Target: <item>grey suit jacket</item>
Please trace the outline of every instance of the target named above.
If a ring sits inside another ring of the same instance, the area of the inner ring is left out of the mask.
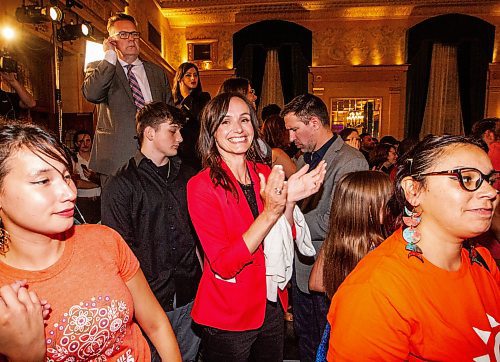
[[[368,170],[368,164],[361,152],[346,144],[338,135],[337,138],[329,148],[323,158],[327,163],[326,173],[323,185],[317,193],[304,200],[300,203],[300,207],[305,216],[306,221],[311,233],[312,241],[317,253],[326,237],[328,231],[331,203],[336,184],[342,176],[348,173],[357,171]],[[296,249],[295,254],[296,282],[299,288],[302,292],[309,293],[308,284],[309,277],[314,261],[314,257],[307,257],[300,254]],[[297,162],[298,169],[305,165],[302,155]]]
[[[136,136],[135,116],[136,110],[128,80],[123,69],[117,60],[116,66],[103,60],[88,64],[82,88],[84,97],[89,101],[97,104],[98,112],[98,120],[92,148],[89,166],[93,170],[107,175],[111,175],[134,155],[138,147]],[[162,68],[154,64],[143,61],[144,67],[150,88],[153,101],[161,101],[172,105],[171,88],[167,77]]]

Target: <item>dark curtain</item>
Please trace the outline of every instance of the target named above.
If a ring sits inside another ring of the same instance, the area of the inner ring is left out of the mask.
[[[273,48],[278,49],[278,58],[280,66],[280,72],[285,104],[299,94],[308,93],[308,67],[312,61],[312,32],[305,28],[296,24],[284,21],[272,20],[274,21],[263,21],[249,26],[236,33],[233,37],[233,63],[236,68],[236,75],[250,79],[257,94],[261,93],[267,50]]]
[[[461,103],[462,114],[465,132],[469,133],[473,122],[483,118],[485,109],[486,85],[488,65],[492,60],[495,30],[494,26],[478,18],[460,14],[448,14],[431,18],[412,27],[408,32],[408,60],[409,65],[407,80],[406,127],[407,136],[418,137],[423,120],[427,95],[433,43],[454,44],[458,46],[458,67]]]
[[[407,136],[418,138],[423,121],[427,97],[430,73],[430,69],[432,54],[432,42],[423,42],[412,60],[410,61],[411,65],[408,70],[406,102],[406,126]]]
[[[282,84],[284,100],[285,104],[291,101],[295,96],[309,92],[308,91],[308,65],[310,65],[302,52],[300,44],[296,43],[284,44],[278,50],[278,57],[280,65],[280,73]]]
[[[253,88],[256,90],[257,95],[261,94],[261,91],[266,59],[267,51],[261,44],[246,44],[244,47],[240,60],[235,64],[237,76],[246,78],[250,80]],[[258,98],[256,103],[258,104],[261,98]]]
[[[468,40],[459,45],[458,50],[458,67],[460,90],[460,98],[464,124],[464,129],[466,134],[470,133],[474,122],[480,120],[484,117],[484,108],[486,101],[486,90],[488,65],[491,60],[491,56],[479,40]]]

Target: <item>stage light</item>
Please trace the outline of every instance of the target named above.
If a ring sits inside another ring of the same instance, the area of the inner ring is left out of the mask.
[[[63,17],[62,11],[58,8],[54,6],[48,6],[44,7],[37,5],[25,5],[16,9],[16,19],[21,23],[27,23],[36,24],[53,21],[61,21]]]
[[[14,29],[9,26],[6,26],[2,28],[1,32],[2,36],[6,41],[10,41],[11,40],[15,37],[15,33]]]
[[[59,41],[70,41],[75,40],[81,37],[90,37],[92,34],[92,28],[89,24],[85,23],[79,24],[70,24],[62,26],[57,32],[57,37]]]
[[[57,7],[56,6],[52,6],[50,7],[49,8],[49,17],[54,21],[58,22],[62,20],[63,18],[63,14],[61,10]]]

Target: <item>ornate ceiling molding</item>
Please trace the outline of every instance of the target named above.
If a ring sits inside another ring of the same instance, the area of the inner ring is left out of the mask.
[[[155,0],[163,15],[168,19],[171,26],[176,27],[222,23],[242,23],[268,19],[311,20],[342,18],[352,19],[403,18],[415,15],[423,15],[434,12],[438,9],[446,9],[446,12],[467,8],[469,14],[473,8],[475,13],[498,16],[500,15],[500,7],[497,0],[384,0],[378,1],[356,0],[325,0],[303,1],[263,0],[254,1],[250,0]]]

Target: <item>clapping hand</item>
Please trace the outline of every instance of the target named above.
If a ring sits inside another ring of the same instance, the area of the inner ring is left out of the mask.
[[[279,217],[283,213],[287,200],[288,189],[287,182],[285,182],[285,174],[281,165],[277,165],[272,168],[272,170],[266,182],[264,175],[259,174],[260,182],[260,191],[261,197],[264,203],[264,211]]]
[[[309,165],[306,165],[291,176],[288,181],[288,197],[287,202],[296,202],[305,198],[317,192],[320,188],[324,180],[326,173],[326,163],[323,159],[315,169],[308,173]]]

